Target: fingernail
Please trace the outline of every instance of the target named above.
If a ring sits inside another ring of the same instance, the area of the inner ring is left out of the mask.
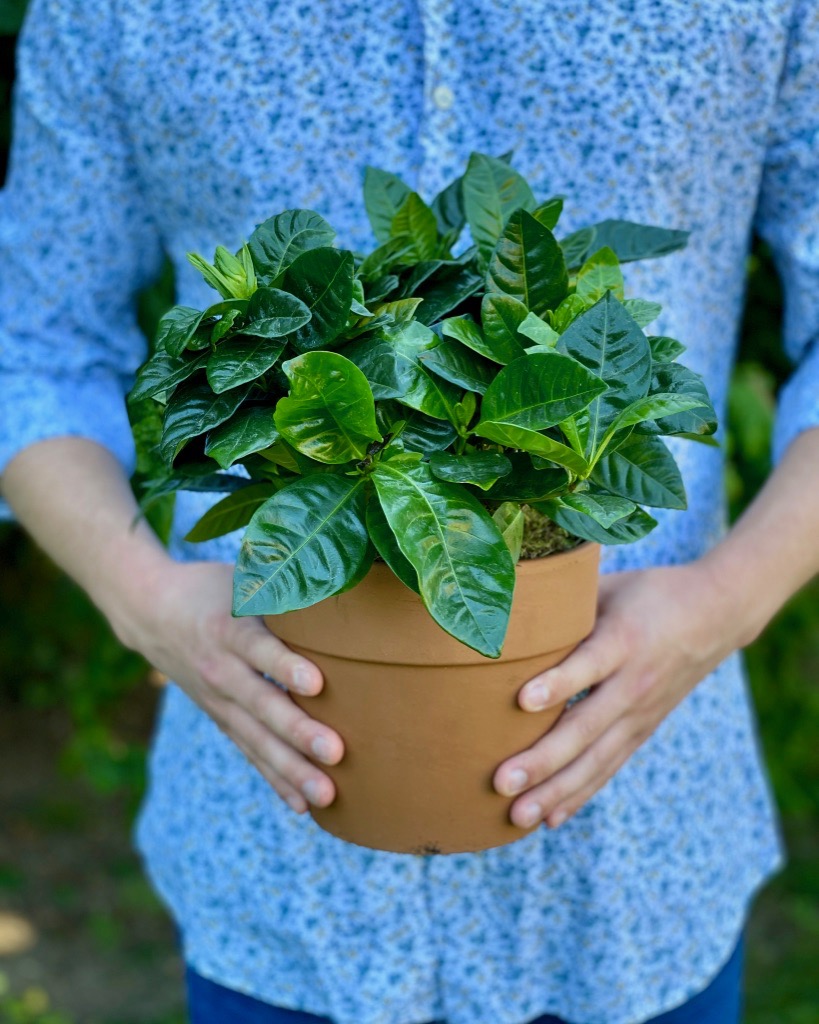
[[[568,816],[567,812],[563,811],[559,811],[551,816],[549,823],[552,828],[557,828],[567,820]]]
[[[312,674],[307,668],[301,665],[294,666],[292,677],[292,683],[293,689],[302,694],[308,695],[312,688],[311,684]]]
[[[540,818],[542,811],[538,805],[534,804],[530,804],[525,806],[518,816],[519,821],[523,827],[528,827],[534,824]]]
[[[510,772],[506,784],[506,793],[511,796],[516,794],[523,790],[528,782],[528,775],[526,771],[518,768]]]
[[[312,751],[317,758],[326,763],[332,762],[332,749],[329,740],[324,736],[318,736],[311,742],[311,747]]]
[[[306,799],[311,803],[319,806],[322,802],[322,793],[323,787],[315,780],[312,779],[305,782],[302,787],[302,791]]]
[[[549,690],[541,683],[537,683],[525,689],[522,697],[525,708],[532,711],[539,711],[544,709],[548,702],[550,695]]]

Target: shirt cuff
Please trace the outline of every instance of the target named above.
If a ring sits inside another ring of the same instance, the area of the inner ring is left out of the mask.
[[[808,354],[802,359],[798,368],[780,391],[774,425],[772,457],[774,465],[778,465],[790,444],[804,431],[819,426],[819,339],[816,340]]]

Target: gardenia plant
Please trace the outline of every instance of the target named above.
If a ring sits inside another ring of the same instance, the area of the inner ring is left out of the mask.
[[[195,253],[188,257],[222,298],[204,310],[175,305],[160,321],[155,353],[141,369],[131,397],[152,397],[165,404],[160,452],[168,473],[143,499],[180,489],[225,493],[186,538],[201,542],[246,526],[235,574],[234,615],[278,614],[311,605],[357,585],[378,556],[421,598],[436,623],[483,656],[499,657],[507,627],[525,525],[535,516],[566,538],[616,544],[638,540],[657,524],[642,506],[682,509],[687,506],[680,473],[661,435],[706,439],[717,427],[703,379],[676,361],[685,348],[673,339],[644,332],[662,309],[646,299],[625,297],[620,263],[665,255],[686,245],[687,232],[609,220],[559,238],[555,233],[564,199],[537,201],[526,181],[503,159],[474,153],[467,170],[429,204],[393,174],[368,167],[363,197],[378,247],[365,255],[334,246],[335,230],[314,210],[290,210],[264,221],[235,255],[219,246],[212,265]],[[468,224],[472,244],[457,255],[452,250]]]

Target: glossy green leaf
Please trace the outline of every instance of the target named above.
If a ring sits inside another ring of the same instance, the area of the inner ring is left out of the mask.
[[[402,425],[399,434],[404,450],[427,454],[434,451],[445,450],[455,439],[457,435],[455,427],[448,420],[436,419],[425,415],[420,411],[408,408],[395,401],[380,401],[376,408],[376,419],[383,434],[393,430],[393,424],[399,421]]]
[[[624,279],[617,256],[609,247],[602,247],[586,260],[578,272],[576,286],[576,295],[588,306],[592,305],[602,298],[610,290],[622,302],[624,298]]]
[[[640,505],[684,510],[687,506],[684,484],[676,461],[661,439],[634,435],[617,449],[603,455],[592,472],[591,479],[610,492],[630,499]]]
[[[534,313],[529,313],[519,326],[518,333],[533,341],[539,348],[553,349],[556,345],[560,335],[542,319]],[[531,346],[526,349],[527,353],[531,353]]]
[[[310,606],[339,592],[357,575],[363,561],[368,557],[370,544],[365,522],[365,479],[326,473],[300,478],[279,491],[255,512],[245,533],[235,569],[233,611],[236,616],[278,614]]]
[[[391,227],[391,235],[396,236],[406,235],[413,241],[413,262],[430,260],[437,254],[439,242],[437,223],[433,212],[416,192],[412,192],[405,198],[393,219]]]
[[[555,196],[537,206],[532,212],[536,220],[549,230],[553,231],[558,222],[564,206],[564,196]]]
[[[413,262],[415,247],[413,239],[407,234],[402,234],[389,239],[366,256],[359,268],[359,275],[366,281],[374,281],[388,274],[391,269]]]
[[[422,601],[438,624],[458,640],[488,657],[499,657],[507,628],[515,580],[514,564],[502,535],[482,505],[462,487],[436,480],[427,465],[405,455],[377,465],[373,477],[381,506],[403,553],[417,573]]]
[[[560,503],[565,507],[584,514],[592,519],[599,525],[605,529],[609,529],[614,523],[632,514],[635,510],[636,506],[634,502],[623,497],[586,491],[580,491],[567,493],[560,499]]]
[[[607,389],[604,382],[571,357],[551,351],[524,356],[515,360],[500,371],[485,392],[481,409],[482,419],[523,427],[532,431],[538,431],[554,425],[589,405],[592,400]]]
[[[474,429],[474,433],[507,447],[538,455],[567,469],[577,475],[582,476],[588,471],[588,464],[584,458],[565,445],[545,435],[523,427],[507,423],[490,421],[481,421]]]
[[[299,255],[284,274],[283,288],[302,301],[312,313],[310,320],[287,338],[297,352],[302,352],[330,346],[345,328],[353,296],[354,261],[351,252],[325,247],[312,249]]]
[[[237,320],[241,319],[242,313],[236,309],[231,309],[226,311],[219,321],[214,325],[211,334],[211,342],[215,345],[229,334],[233,329]]]
[[[282,468],[291,473],[301,473],[300,465],[296,458],[296,452],[284,441],[278,440],[266,448],[259,450],[256,454],[271,463]]]
[[[564,333],[568,328],[581,314],[585,312],[587,307],[581,298],[574,293],[567,296],[554,311],[549,313],[547,318],[554,329],[560,334]]]
[[[656,427],[660,433],[668,435],[711,435],[717,430],[717,417],[702,377],[688,368],[673,362],[663,364],[655,365],[651,388],[651,394],[662,392],[688,396],[699,401],[699,407],[675,414],[670,414],[656,420]]]
[[[661,363],[672,362],[686,350],[686,346],[674,338],[663,336],[649,336],[648,339],[654,363]]]
[[[567,267],[571,272],[577,270],[583,263],[596,241],[596,230],[592,227],[586,227],[574,232],[560,241],[560,244]]]
[[[603,298],[576,319],[561,336],[558,346],[559,351],[569,354],[606,382],[610,389],[594,399],[589,408],[589,431],[586,454],[591,458],[605,434],[622,410],[648,393],[651,377],[652,362],[648,342],[643,332],[612,293],[608,292]]]
[[[286,338],[246,337],[237,334],[210,354],[207,364],[207,377],[212,390],[218,395],[242,384],[253,381],[260,377],[274,366],[283,352],[286,342]]]
[[[489,260],[486,285],[488,291],[511,296],[521,301],[529,311],[542,315],[558,306],[568,293],[568,275],[562,251],[552,233],[525,210],[517,210],[511,216]]]
[[[319,214],[311,210],[296,209],[286,211],[266,220],[255,229],[247,243],[260,286],[272,284],[301,254],[310,250],[332,246],[335,239],[335,231]]]
[[[606,246],[613,250],[621,263],[659,257],[686,247],[690,232],[663,228],[622,220],[607,220],[594,225],[594,244],[597,249]]]
[[[611,425],[610,430],[615,431],[650,420],[657,420],[694,409],[707,407],[709,403],[703,397],[695,395],[665,392],[652,394],[631,404],[622,411]]]
[[[481,307],[482,326],[485,343],[482,350],[470,345],[486,357],[504,365],[525,354],[525,345],[519,333],[519,328],[529,315],[527,307],[519,299],[497,293],[486,293],[483,297]],[[470,344],[466,339],[460,338],[466,344]]]
[[[209,433],[205,445],[205,454],[216,460],[223,469],[227,469],[237,461],[252,453],[268,448],[278,439],[279,433],[274,422],[272,409],[268,407],[251,406],[240,410],[235,416]]]
[[[399,287],[399,276],[392,274],[386,274],[372,281],[367,283],[366,294],[366,302],[369,307],[388,298]]]
[[[568,481],[567,472],[563,469],[555,467],[546,469],[534,468],[532,456],[524,452],[508,452],[506,456],[510,461],[512,468],[508,474],[500,478],[486,493],[487,499],[494,501],[528,502],[542,500],[564,489]]]
[[[399,232],[393,228],[395,217],[411,193],[411,189],[396,175],[368,165],[365,170],[364,181],[364,204],[375,238],[383,243]]]
[[[198,370],[204,368],[208,358],[207,353],[197,356],[187,356],[173,357],[162,351],[157,351],[140,369],[136,377],[134,385],[129,395],[130,401],[138,401],[153,397],[164,392],[172,392],[176,386],[189,378]]]
[[[611,545],[631,543],[641,539],[657,526],[657,521],[642,509],[638,508],[629,515],[619,519],[606,529],[587,514],[564,506],[559,501],[550,499],[537,505],[537,509],[547,515],[571,534],[589,541],[606,545]]]
[[[339,464],[364,457],[371,442],[383,440],[376,424],[373,396],[368,381],[360,369],[347,358],[335,352],[308,352],[285,362],[282,367],[291,383],[290,395],[279,400],[275,412],[275,424],[284,439],[297,450],[312,459],[327,464]]]
[[[417,574],[409,560],[405,557],[389,524],[377,497],[373,496],[367,501],[366,514],[366,523],[369,535],[379,555],[398,578],[410,589],[416,593],[420,593]]]
[[[431,205],[432,210],[436,218],[438,229],[446,245],[451,246],[461,234],[466,222],[466,217],[463,199],[463,178],[459,176],[445,187],[434,199]]]
[[[625,300],[624,306],[640,327],[645,328],[655,320],[661,313],[663,308],[659,303],[653,302],[638,298],[630,298]]]
[[[246,315],[247,319],[241,330],[242,334],[265,338],[280,338],[294,331],[308,323],[312,318],[311,310],[299,299],[288,292],[273,288],[259,288],[249,301]]]
[[[247,525],[258,508],[275,493],[275,485],[271,483],[255,483],[229,494],[206,512],[183,539],[189,542],[205,542],[238,530]]]
[[[469,263],[444,265],[416,292],[424,300],[418,311],[417,318],[426,325],[431,325],[458,308],[463,303],[482,288],[484,284],[484,276]]]
[[[423,300],[419,298],[405,298],[380,304],[375,307],[374,314],[380,316],[388,313],[396,324],[405,324],[410,322],[414,317],[418,307]]]
[[[483,394],[495,376],[497,367],[479,356],[456,340],[450,338],[446,338],[433,348],[420,354],[420,362],[426,369],[455,385],[477,393]]]
[[[501,478],[511,472],[512,464],[506,456],[499,452],[473,451],[467,454],[459,455],[443,452],[433,453],[428,460],[433,474],[436,478],[453,483],[472,484],[486,491]]]
[[[521,175],[502,160],[481,153],[472,153],[462,183],[464,207],[471,234],[484,261],[488,261],[511,214],[518,209],[533,210],[537,204],[531,189]]]
[[[231,417],[249,392],[250,385],[242,386],[218,395],[214,394],[208,384],[195,384],[176,391],[169,401],[164,414],[162,436],[159,447],[161,456],[167,464],[171,464],[186,443],[190,440],[220,425]]]
[[[179,357],[192,339],[204,316],[204,312],[185,306],[174,306],[160,318],[158,325],[156,340],[156,350],[165,352],[172,357]]]
[[[494,512],[492,517],[502,536],[512,556],[513,562],[517,563],[520,557],[524,533],[525,519],[524,513],[518,504],[511,502],[503,502]]]

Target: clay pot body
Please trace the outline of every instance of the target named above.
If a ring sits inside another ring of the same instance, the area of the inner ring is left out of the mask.
[[[383,563],[375,563],[365,579],[351,590],[309,608],[264,619],[273,633],[320,667],[326,683],[318,697],[292,697],[309,715],[335,729],[345,742],[345,755],[337,766],[319,765],[335,782],[337,797],[328,808],[311,808],[312,817],[325,830],[345,840],[375,849],[416,854],[476,851],[509,843],[529,833],[509,821],[510,798],[501,796],[491,787],[495,771],[504,760],[534,744],[558,718],[562,707],[535,713],[522,711],[516,697],[524,681],[562,660],[594,628],[600,545],[586,543],[571,551],[519,563],[511,619],[501,658],[486,659],[449,636],[430,618],[419,597],[403,585]]]

